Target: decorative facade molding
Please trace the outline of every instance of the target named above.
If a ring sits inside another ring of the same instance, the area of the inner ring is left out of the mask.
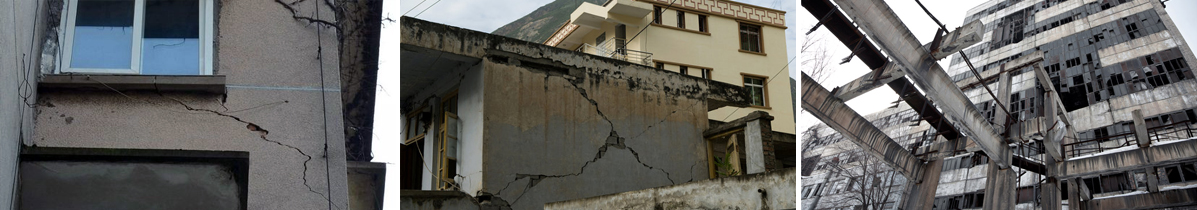
[[[733,1],[721,0],[637,0],[652,3],[658,5],[673,5],[670,7],[676,7],[726,17],[769,25],[782,28],[787,28],[785,24],[785,12]]]
[[[560,27],[547,41],[543,44],[555,47],[559,44],[569,35],[580,26],[573,24],[567,20],[567,22]]]

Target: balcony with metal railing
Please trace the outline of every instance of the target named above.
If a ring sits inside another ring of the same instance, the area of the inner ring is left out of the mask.
[[[621,38],[612,38],[598,44],[597,46],[586,43],[581,47],[577,49],[577,51],[605,57],[607,57],[643,65],[651,65],[653,54],[648,52],[627,49],[627,43],[625,39]]]

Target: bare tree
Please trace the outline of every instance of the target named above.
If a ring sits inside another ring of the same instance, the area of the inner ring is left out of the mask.
[[[840,142],[829,146],[823,149],[838,150],[837,154],[824,159],[829,159],[826,164],[828,175],[833,177],[823,184],[826,196],[820,203],[827,204],[837,204],[844,207],[852,207],[865,210],[882,209],[894,205],[891,200],[897,198],[902,189],[906,179],[880,160],[867,154],[854,144]]]
[[[833,52],[829,51],[824,44],[824,32],[818,32],[808,35],[803,41],[799,53],[802,59],[800,64],[803,68],[802,71],[812,77],[817,82],[821,83],[831,76],[831,70],[829,67],[833,60],[832,56]]]

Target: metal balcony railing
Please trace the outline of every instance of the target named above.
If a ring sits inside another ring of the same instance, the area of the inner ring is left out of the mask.
[[[1067,158],[1097,153],[1137,144],[1137,138],[1133,132],[1126,133],[1076,142],[1062,145]],[[1148,137],[1153,144],[1186,139],[1197,136],[1197,129],[1194,130],[1192,121],[1183,121],[1165,125],[1157,126],[1148,129]]]
[[[653,53],[627,49],[626,46],[626,40],[619,38],[612,38],[598,44],[597,46],[588,44],[583,44],[583,47],[579,48],[578,51],[600,56],[607,57],[629,62],[645,65],[651,65],[652,57]]]

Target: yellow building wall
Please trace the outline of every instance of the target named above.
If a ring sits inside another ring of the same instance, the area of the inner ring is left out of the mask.
[[[748,107],[744,108],[726,107],[711,111],[709,115],[710,120],[731,121],[757,110],[769,112],[775,118],[772,123],[772,130],[791,134],[795,133],[795,120],[793,116],[790,87],[786,64],[790,55],[787,55],[784,29],[761,24],[763,45],[764,55],[752,53],[740,52],[739,37],[739,22],[734,19],[712,15],[707,15],[709,35],[698,33],[698,13],[691,11],[685,11],[687,16],[686,27],[689,31],[652,25],[639,36],[646,36],[645,47],[640,49],[629,48],[653,53],[654,60],[712,68],[712,79],[724,83],[743,85],[742,73],[766,77],[768,80],[766,86],[766,107]],[[662,24],[669,26],[676,26],[676,13],[672,10],[665,10],[662,15]],[[698,71],[690,70],[689,75],[698,76]],[[646,23],[651,21],[652,13],[645,18]],[[666,65],[668,69],[676,70],[677,66]]]
[[[762,46],[764,54],[741,52],[739,42],[739,21],[735,19],[688,10],[684,10],[686,20],[684,29],[677,28],[677,10],[665,9],[661,16],[661,25],[650,24],[653,17],[651,12],[636,23],[631,24],[635,19],[615,14],[600,29],[589,32],[582,38],[583,42],[596,45],[594,38],[605,32],[608,40],[615,37],[615,26],[623,21],[627,26],[628,49],[650,52],[654,61],[668,62],[664,69],[677,72],[677,64],[712,68],[711,72],[713,80],[742,86],[744,74],[766,77],[766,107],[725,107],[709,112],[709,119],[727,122],[742,117],[754,111],[765,111],[774,117],[771,128],[775,131],[791,134],[795,134],[795,122],[792,106],[788,75],[786,66],[789,56],[786,51],[785,29],[763,24],[748,23],[761,26]],[[698,17],[701,13],[707,16],[708,32],[699,32],[699,24]],[[687,74],[698,77],[702,73],[696,68],[692,66]],[[646,25],[650,26],[638,35],[636,35]]]

